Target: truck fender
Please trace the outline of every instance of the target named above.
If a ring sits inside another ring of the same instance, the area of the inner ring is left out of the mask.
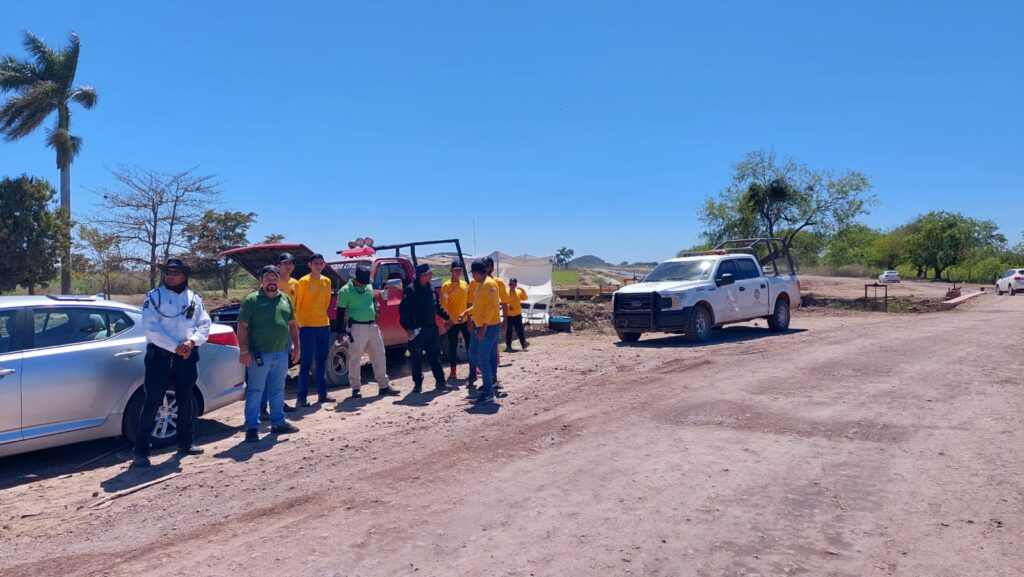
[[[706,300],[702,300],[697,302],[694,306],[702,306],[707,309],[711,317],[712,326],[717,323],[716,319],[716,315],[714,307]]]

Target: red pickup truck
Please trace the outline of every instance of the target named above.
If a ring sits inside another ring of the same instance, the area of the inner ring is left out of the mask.
[[[364,249],[338,251],[339,259],[329,262],[323,273],[332,280],[332,290],[336,293],[354,274],[357,266],[364,265],[370,268],[372,288],[376,291],[377,320],[386,348],[405,348],[408,343],[407,332],[400,326],[398,310],[404,287],[413,281],[417,262],[416,247],[430,245],[454,243],[458,260],[464,262],[460,244],[458,239],[378,246],[373,253]],[[296,267],[293,277],[297,279],[309,273],[307,261],[315,253],[303,244],[262,244],[228,250],[223,254],[234,260],[255,277],[263,266],[276,263],[279,253],[288,252],[295,256]],[[343,342],[340,346],[332,342],[328,363],[327,377],[330,384],[340,386],[348,384],[347,343]],[[437,321],[442,334],[442,353],[447,356],[447,335],[443,320],[438,317]],[[221,319],[218,323],[232,320],[220,317],[231,314],[231,309],[223,309],[210,314]],[[336,316],[336,297],[332,297],[328,312],[333,322]],[[432,283],[436,292],[442,283],[436,278]],[[460,344],[459,355],[462,360],[467,353]],[[232,312],[237,320],[237,308]]]

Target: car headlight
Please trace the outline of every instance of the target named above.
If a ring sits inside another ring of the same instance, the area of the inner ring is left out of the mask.
[[[661,298],[661,310],[677,310],[682,309],[685,298],[685,294],[681,293],[680,294],[663,296]]]

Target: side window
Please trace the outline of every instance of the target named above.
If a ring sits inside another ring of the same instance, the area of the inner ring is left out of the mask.
[[[731,260],[723,260],[719,265],[718,270],[716,274],[716,279],[722,278],[724,274],[731,274],[738,279],[738,272],[736,268],[734,260],[730,259]]]
[[[15,350],[15,325],[17,314],[17,310],[8,310],[4,311],[0,311],[0,354],[7,353]]]
[[[123,332],[134,326],[131,320],[123,311],[77,307],[55,308],[36,309],[33,313],[34,348],[43,348],[68,345],[102,340]]]
[[[399,263],[386,263],[378,266],[377,273],[374,279],[374,288],[379,290],[384,288],[388,280],[398,279],[402,281],[403,287],[407,285],[408,281],[404,267]]]
[[[738,275],[737,280],[752,279],[761,276],[758,265],[752,260],[747,258],[743,258],[735,261],[738,271]]]

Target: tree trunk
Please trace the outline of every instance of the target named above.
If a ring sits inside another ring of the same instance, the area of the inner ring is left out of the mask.
[[[228,297],[228,291],[231,274],[231,270],[229,264],[229,259],[225,257],[224,265],[221,274],[222,285],[223,293],[223,297],[226,298]]]
[[[61,286],[60,290],[62,294],[71,294],[71,251],[70,228],[68,232],[69,237],[66,239],[67,247],[61,256]],[[70,166],[61,169],[60,200],[60,208],[65,211],[69,218],[71,217],[71,181]]]
[[[155,245],[151,245],[150,256],[150,264],[149,281],[151,290],[156,287],[157,270],[156,261],[157,257],[156,256],[157,246]]]
[[[30,283],[27,287],[28,293],[30,295],[35,295],[35,285]]]

